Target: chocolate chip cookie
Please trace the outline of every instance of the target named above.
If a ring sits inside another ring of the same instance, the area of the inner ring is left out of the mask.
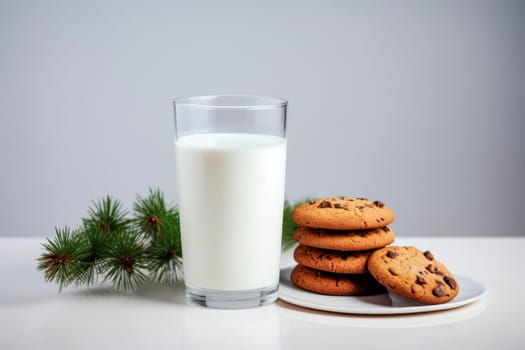
[[[459,285],[456,280],[446,267],[434,257],[432,253],[428,251],[424,252],[415,247],[407,246],[389,246],[375,251],[370,255],[367,265],[369,271],[377,281],[391,291],[411,300],[425,304],[439,304],[447,302],[453,299],[459,292]]]
[[[367,295],[385,292],[385,288],[381,285],[369,274],[359,275],[334,273],[316,270],[299,264],[291,271],[291,280],[293,284],[302,289],[319,294],[348,296],[359,295]]]
[[[372,201],[365,198],[337,197],[328,197],[315,200],[297,207],[292,212],[292,219],[300,226],[337,230],[359,230],[383,227],[391,223],[394,219],[394,212],[382,202],[378,200]]]
[[[302,244],[313,247],[333,250],[348,251],[358,251],[375,249],[380,248],[392,243],[395,238],[393,230],[388,227],[383,227],[374,229],[362,230],[330,230],[302,227],[298,227],[294,232],[294,239]]]
[[[340,273],[359,274],[367,273],[367,260],[372,251],[346,252],[320,249],[299,244],[294,251],[294,258],[297,263],[315,269],[330,272]]]

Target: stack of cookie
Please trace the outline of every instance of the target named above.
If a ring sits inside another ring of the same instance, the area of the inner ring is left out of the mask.
[[[299,226],[294,233],[294,239],[300,243],[294,251],[294,258],[298,264],[291,273],[291,280],[297,287],[316,293],[331,295],[361,295],[372,294],[385,291],[384,287],[368,272],[367,263],[369,257],[372,252],[388,245],[394,241],[394,233],[388,226],[394,219],[394,212],[380,201],[371,201],[365,198],[331,197],[318,199],[297,207],[292,211],[292,218]]]

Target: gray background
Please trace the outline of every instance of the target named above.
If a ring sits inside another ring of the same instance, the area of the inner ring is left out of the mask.
[[[400,235],[524,235],[525,190],[525,1],[279,1],[0,1],[0,235],[53,235],[55,226],[77,226],[91,202],[111,193],[130,208],[137,194],[145,195],[150,187],[162,189],[170,202],[176,203],[172,99],[185,95],[231,93],[279,96],[289,99],[287,197],[294,200],[309,196],[350,195],[383,200],[396,211],[395,232]]]

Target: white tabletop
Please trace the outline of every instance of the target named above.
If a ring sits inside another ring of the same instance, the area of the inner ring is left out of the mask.
[[[464,275],[483,284],[487,292],[481,300],[457,309],[420,314],[379,316],[339,314],[306,309],[279,301],[271,305],[254,309],[238,310],[216,310],[188,304],[184,299],[182,283],[172,287],[150,284],[129,295],[116,294],[108,286],[96,287],[87,292],[85,288],[67,288],[59,293],[56,285],[44,283],[41,272],[36,270],[36,259],[41,253],[41,238],[0,238],[0,349],[166,349],[351,349],[525,349],[525,324],[521,317],[525,310],[525,291],[523,253],[525,249],[525,237],[505,238],[425,238],[403,237],[396,240],[396,245],[414,245],[424,250],[428,249],[454,273]],[[283,254],[282,267],[293,264],[290,250]]]

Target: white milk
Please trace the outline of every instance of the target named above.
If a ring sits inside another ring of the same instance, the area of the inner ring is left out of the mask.
[[[187,285],[196,288],[235,291],[275,287],[278,283],[285,181],[286,139],[277,136],[246,134],[199,134],[179,138],[175,144],[177,160],[178,192],[183,250],[184,276]]]

